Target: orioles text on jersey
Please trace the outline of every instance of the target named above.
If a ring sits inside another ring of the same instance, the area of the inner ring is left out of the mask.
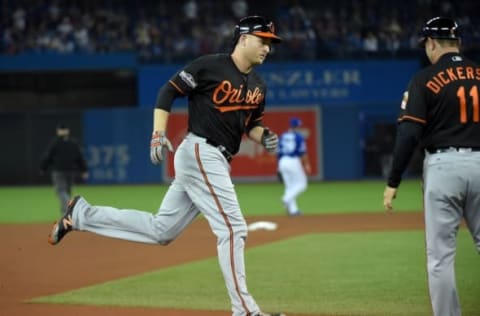
[[[252,92],[249,88],[243,96],[243,92],[244,88],[242,84],[237,88],[233,87],[231,82],[227,80],[224,80],[216,87],[212,95],[212,102],[217,105],[216,108],[222,112],[224,112],[236,110],[243,109],[247,110],[256,108],[264,99],[264,95],[257,86]]]

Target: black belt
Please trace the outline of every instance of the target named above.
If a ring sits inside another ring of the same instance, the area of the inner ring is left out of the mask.
[[[431,154],[439,153],[452,152],[476,152],[480,151],[480,147],[441,147],[443,148],[426,149],[427,152]]]
[[[229,163],[230,163],[233,158],[233,156],[225,147],[225,146],[219,144],[212,140],[207,138],[206,141],[206,143],[215,147],[219,150]]]

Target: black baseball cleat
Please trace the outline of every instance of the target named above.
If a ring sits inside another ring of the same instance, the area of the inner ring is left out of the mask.
[[[67,233],[71,231],[73,227],[72,215],[74,207],[80,197],[81,196],[76,196],[68,202],[67,210],[65,214],[54,224],[50,234],[49,233],[48,241],[51,245],[55,245],[59,243]]]

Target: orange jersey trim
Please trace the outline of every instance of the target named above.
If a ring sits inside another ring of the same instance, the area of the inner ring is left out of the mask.
[[[426,120],[415,117],[414,116],[404,115],[405,116],[401,116],[398,120],[400,122],[406,120],[417,122],[422,124],[426,124],[427,123]]]
[[[169,83],[178,91],[182,94],[185,95],[185,93],[179,86],[178,88],[178,84],[177,86],[173,81],[169,80]]]
[[[259,106],[255,105],[234,105],[232,106],[215,106],[216,109],[223,113],[226,112],[228,112],[240,110],[246,110],[255,109]]]

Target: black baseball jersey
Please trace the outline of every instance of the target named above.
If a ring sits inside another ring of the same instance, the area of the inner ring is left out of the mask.
[[[424,149],[431,150],[452,147],[480,147],[480,107],[479,100],[480,78],[480,67],[458,53],[446,53],[437,62],[422,70],[414,76],[408,86],[408,90],[404,92],[397,130],[397,137],[394,149],[392,167],[388,179],[388,186],[397,188],[400,183],[402,174],[407,167],[415,148],[419,142]]]
[[[180,95],[188,96],[188,131],[205,138],[216,144],[225,146],[233,154],[237,154],[243,134],[249,132],[254,126],[262,126],[262,120],[264,113],[266,86],[265,82],[253,68],[250,73],[246,74],[240,72],[228,54],[214,54],[204,56],[195,60],[176,73],[167,84],[174,88]],[[161,97],[162,89],[157,102],[157,107],[169,110],[172,103],[165,96]],[[167,93],[168,89],[163,89],[163,93]],[[171,104],[161,104],[165,102]]]
[[[402,101],[399,121],[407,120],[417,122],[424,125],[421,143],[424,148],[431,149],[452,147],[480,147],[480,107],[479,103],[480,75],[480,67],[458,53],[449,53],[442,56],[438,62],[424,69],[414,76],[410,83]]]

